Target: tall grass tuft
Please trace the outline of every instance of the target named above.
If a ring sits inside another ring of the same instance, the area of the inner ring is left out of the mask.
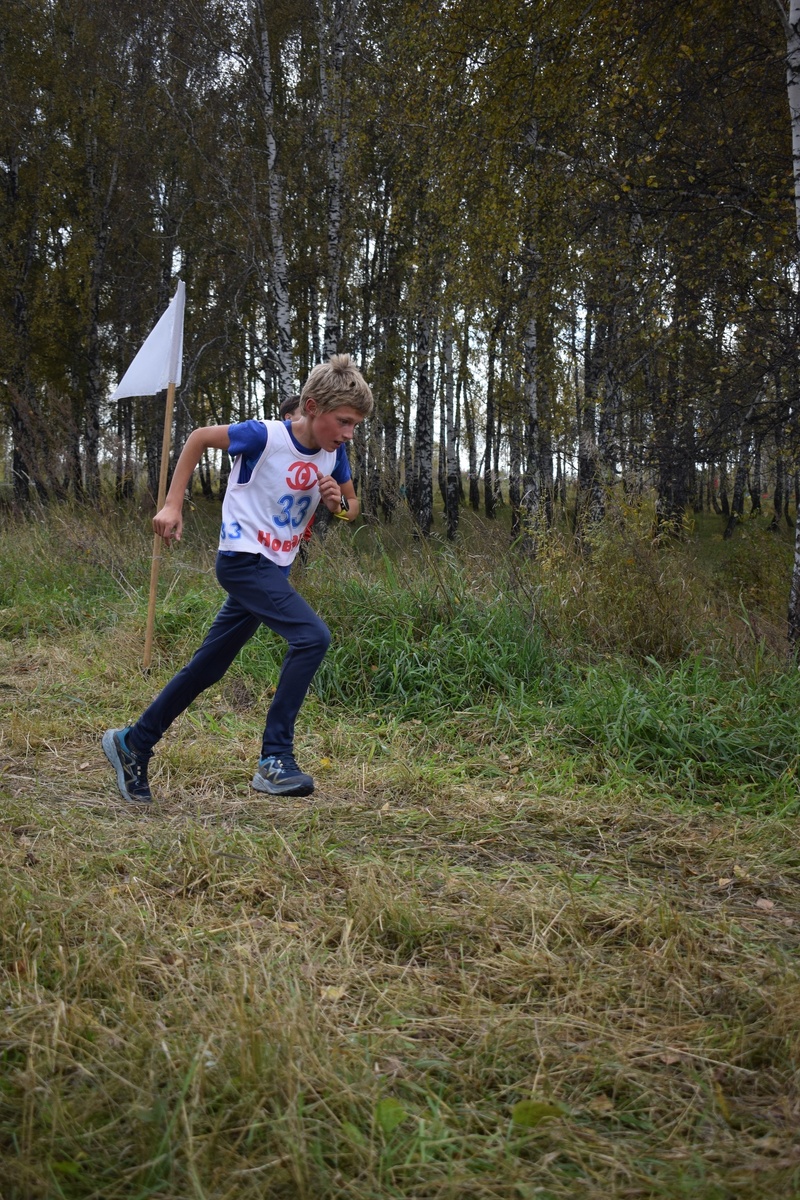
[[[509,607],[502,596],[490,601],[469,595],[445,608],[435,587],[423,579],[408,579],[401,588],[354,578],[338,587],[338,607],[331,620],[336,638],[315,682],[317,693],[327,702],[339,702],[369,708],[382,707],[402,719],[448,711],[474,710],[499,697],[509,703],[522,703],[529,693],[538,695],[553,658],[545,648],[541,631],[527,624],[524,613]]]
[[[776,805],[786,810],[799,808],[798,771],[800,764],[800,678],[796,672],[767,671],[734,678],[726,677],[717,664],[695,656],[670,668],[651,660],[638,670],[619,662],[587,667],[565,693],[560,715],[577,742],[591,748],[613,761],[617,769],[640,773],[691,798]]]

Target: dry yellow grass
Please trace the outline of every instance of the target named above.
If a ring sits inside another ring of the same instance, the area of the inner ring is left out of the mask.
[[[322,713],[312,702],[298,757],[317,774],[318,792],[308,800],[267,801],[247,791],[261,698],[232,679],[224,696],[213,692],[168,737],[152,781],[158,803],[143,813],[122,806],[98,744],[104,714],[113,721],[120,674],[85,633],[68,641],[4,642],[0,675],[0,852],[3,861],[0,1050],[0,1192],[5,1200],[147,1197],[461,1200],[688,1197],[745,1200],[800,1196],[800,857],[795,824],[711,810],[680,810],[657,795],[563,769],[542,738],[524,759],[505,760],[489,786],[479,767],[491,744],[456,762],[445,734],[424,726]],[[146,698],[154,683],[136,678],[124,688],[125,704]],[[558,1111],[537,1123],[544,1110],[516,1107],[525,1099],[546,1102]],[[132,677],[136,651],[116,641]]]

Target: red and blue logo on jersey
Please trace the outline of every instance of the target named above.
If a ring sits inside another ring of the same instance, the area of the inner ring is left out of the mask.
[[[315,464],[307,462],[296,461],[290,465],[286,479],[287,484],[293,491],[306,491],[311,489],[316,483],[321,473]]]

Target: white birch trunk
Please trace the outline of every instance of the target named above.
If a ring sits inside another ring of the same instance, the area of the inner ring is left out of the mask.
[[[788,14],[781,0],[776,0],[782,17],[787,41],[787,89],[790,115],[792,143],[796,228],[799,244],[800,242],[800,0],[790,0]]]
[[[91,498],[99,497],[100,487],[99,453],[100,433],[100,413],[103,395],[103,375],[101,367],[100,308],[100,297],[106,270],[106,255],[110,233],[110,215],[118,178],[118,154],[114,154],[108,185],[102,203],[95,211],[94,243],[90,269],[89,304],[89,327],[87,333],[87,346],[88,372],[85,423],[85,476],[86,494]],[[93,160],[97,149],[94,138],[89,164],[92,200],[96,202],[98,198]]]
[[[445,458],[446,462],[445,481],[447,525],[447,535],[449,540],[454,540],[457,534],[459,521],[459,488],[460,478],[456,439],[457,434],[454,411],[455,382],[453,364],[454,329],[448,324],[444,337],[444,365],[445,369],[444,392],[445,426]]]
[[[344,164],[347,146],[347,117],[343,83],[343,70],[353,26],[353,0],[333,0],[331,20],[326,20],[323,0],[317,0],[316,9],[319,50],[320,89],[326,148],[326,166],[328,187],[327,208],[327,256],[325,321],[323,345],[323,356],[326,360],[338,352],[340,333],[340,303],[339,299],[342,257],[342,232]]]
[[[539,421],[537,367],[537,334],[535,317],[531,315],[526,323],[523,339],[524,393],[526,416],[526,431],[527,449],[522,502],[525,512],[525,525],[529,552],[533,547],[533,534],[539,519],[541,498],[539,486],[538,455]]]
[[[416,520],[416,533],[427,537],[430,533],[433,520],[432,469],[433,435],[433,401],[429,357],[431,341],[431,322],[428,314],[420,314],[417,327],[417,417],[414,446],[414,481],[413,510]]]
[[[289,299],[288,270],[283,233],[283,180],[277,168],[278,151],[274,128],[274,96],[268,32],[264,0],[251,0],[251,24],[257,53],[267,156],[268,180],[268,218],[272,248],[271,273],[275,318],[278,340],[277,357],[279,388],[281,401],[294,393],[292,350],[291,313]]]
[[[796,229],[800,249],[800,0],[789,0],[788,12],[782,0],[776,0],[786,35],[787,45],[787,59],[786,76],[791,128]],[[796,512],[795,523],[795,545],[793,571],[788,610],[788,640],[791,653],[796,657],[800,648],[800,521]]]

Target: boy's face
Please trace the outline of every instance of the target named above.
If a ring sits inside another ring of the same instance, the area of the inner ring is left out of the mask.
[[[348,404],[320,413],[316,409],[316,402],[310,396],[306,403],[306,415],[308,419],[308,430],[315,445],[308,448],[319,448],[331,452],[352,439],[355,429],[364,419],[363,415]]]

